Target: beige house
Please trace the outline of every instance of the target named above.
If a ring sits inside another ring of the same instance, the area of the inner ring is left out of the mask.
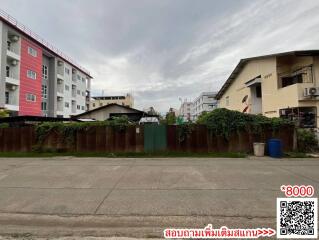
[[[305,51],[295,51],[243,59],[237,65],[218,93],[216,97],[219,101],[218,106],[224,108],[255,114],[261,114],[268,117],[284,117],[298,121],[301,127],[315,127],[319,126],[318,114],[319,102],[319,50],[309,50]]]
[[[146,117],[150,115],[142,111],[132,108],[114,103],[113,103],[85,112],[72,117],[73,119],[77,119],[85,121],[86,120],[100,121],[104,121],[109,119],[113,117],[127,116],[131,121],[139,121],[142,117]]]
[[[110,104],[114,103],[120,105],[131,107],[135,106],[134,105],[134,99],[132,95],[131,94],[127,94],[124,96],[98,96],[92,97],[92,98],[90,102],[90,109],[94,109]]]

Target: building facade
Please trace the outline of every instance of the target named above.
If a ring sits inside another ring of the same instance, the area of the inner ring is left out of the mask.
[[[119,96],[93,96],[90,102],[90,109],[94,109],[110,104],[116,104],[129,107],[131,108],[134,107],[134,99],[132,95],[130,94],[125,94],[127,95]]]
[[[75,118],[83,121],[83,120],[87,119],[99,121],[104,121],[112,118],[113,117],[117,117],[124,116],[128,117],[128,119],[134,122],[138,122],[141,118],[145,116],[145,117],[149,115],[148,114],[144,112],[127,106],[121,105],[115,103],[111,103],[111,104],[104,105],[102,106],[80,114],[73,117]]]
[[[75,63],[75,62],[26,27],[4,12],[0,10],[0,108],[5,108],[10,110],[12,116],[23,115],[38,116],[61,117],[68,117],[79,114],[89,109],[90,89],[91,76],[89,72]]]
[[[217,101],[215,97],[216,97],[216,93],[214,92],[203,92],[198,97],[194,99],[192,106],[192,120],[195,121],[196,121],[199,115],[204,112],[208,112],[213,110],[217,108]]]
[[[297,121],[301,127],[318,127],[319,119],[318,113],[319,101],[319,50],[310,50],[306,51],[296,51],[244,59],[242,59],[233,71],[217,95],[217,99],[219,99],[219,107],[255,114],[261,114],[268,117],[282,117]]]
[[[192,112],[193,104],[192,102],[184,101],[181,105],[179,111],[179,116],[183,118],[184,121],[191,121],[192,119]]]

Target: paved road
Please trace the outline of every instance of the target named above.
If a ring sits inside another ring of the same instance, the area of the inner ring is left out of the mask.
[[[210,223],[217,227],[225,225],[229,227],[275,227],[275,206],[277,197],[285,197],[279,190],[282,184],[314,185],[317,194],[319,183],[319,159],[290,159],[276,160],[268,158],[230,159],[120,159],[76,158],[63,158],[31,159],[0,159],[0,235],[23,236],[27,233],[41,237],[46,236],[109,236],[160,237],[164,228],[169,226],[184,227],[203,227]]]

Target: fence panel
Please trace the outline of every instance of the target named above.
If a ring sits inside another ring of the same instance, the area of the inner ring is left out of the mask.
[[[145,151],[149,152],[156,151],[162,151],[167,150],[167,141],[166,126],[164,125],[148,124],[144,126],[144,147]]]
[[[44,140],[41,146],[43,148],[71,151],[86,152],[132,152],[155,151],[165,150],[172,151],[203,152],[253,152],[253,142],[264,140],[275,137],[281,139],[283,143],[284,151],[291,151],[293,147],[294,128],[283,128],[276,132],[271,129],[266,130],[261,134],[253,134],[245,131],[233,133],[227,140],[222,136],[217,136],[212,133],[204,126],[199,125],[195,126],[190,133],[183,136],[178,126],[170,125],[171,126],[159,125],[147,125],[143,126],[130,126],[124,131],[110,127],[93,127],[86,131],[82,130],[77,131],[74,142],[66,143],[64,138],[58,131],[52,131]],[[15,151],[31,151],[33,146],[36,145],[36,137],[34,128],[32,127],[10,128],[6,128],[0,129],[0,151],[4,152]]]
[[[96,142],[95,151],[98,152],[105,152],[106,150],[106,127],[97,127],[96,130]]]

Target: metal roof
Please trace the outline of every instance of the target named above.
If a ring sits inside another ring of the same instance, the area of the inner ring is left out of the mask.
[[[300,56],[319,56],[319,50],[305,50],[301,51],[295,51],[285,52],[273,54],[265,55],[254,57],[241,59],[226,81],[218,92],[216,96],[216,99],[220,99],[239,74],[246,64],[248,62],[252,60],[256,60],[261,59],[272,57],[277,57],[289,55]]]
[[[143,111],[137,109],[122,105],[120,105],[116,103],[111,103],[106,105],[87,111],[82,113],[74,116],[71,118],[77,118],[84,115],[89,114],[93,112],[99,111],[99,110],[111,107],[112,106],[116,106],[120,107],[140,113],[146,114],[148,114]]]

